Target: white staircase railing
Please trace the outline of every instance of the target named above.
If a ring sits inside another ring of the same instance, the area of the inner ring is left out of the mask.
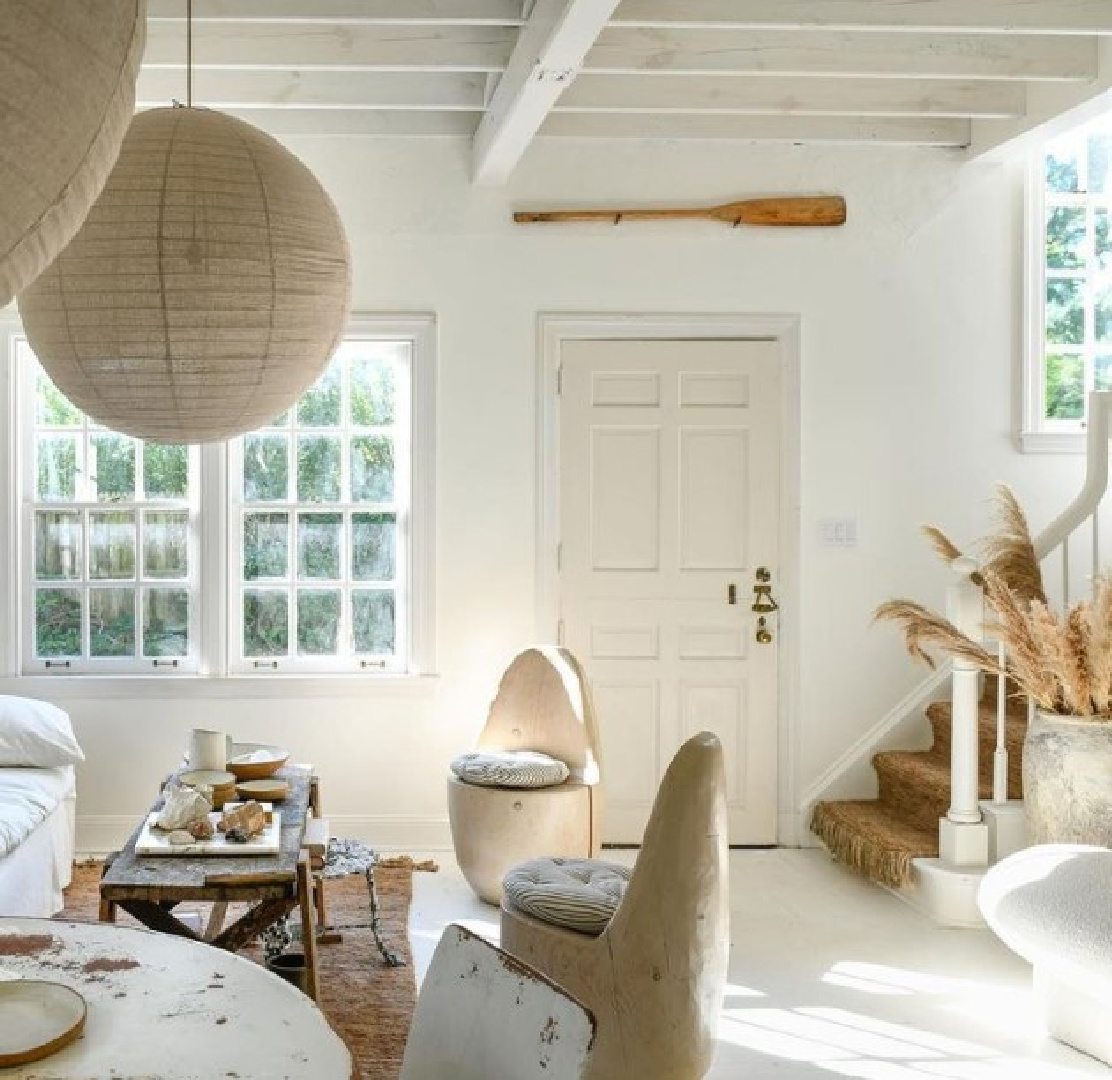
[[[952,666],[951,804],[946,816],[940,820],[940,853],[943,861],[959,867],[987,866],[991,858],[1003,855],[986,841],[987,832],[979,800],[979,711],[976,670],[964,662],[955,661]],[[1109,438],[1112,433],[1112,391],[1089,393],[1088,406],[1086,474],[1082,490],[1066,510],[1033,540],[1036,557],[1042,566],[1048,594],[1057,595],[1052,584],[1059,588],[1064,611],[1077,593],[1071,574],[1071,544],[1087,527],[1091,532],[1089,590],[1093,590],[1102,566],[1100,543],[1099,508],[1107,489],[1109,470]],[[958,580],[948,588],[947,612],[951,622],[973,639],[984,642],[982,588],[971,579],[978,568],[975,560],[963,557],[950,564]],[[1000,808],[1008,806],[1007,691],[1006,679],[1000,675],[997,686],[996,743],[994,752],[992,804]],[[1050,583],[1047,563],[1054,558],[1060,559],[1060,581]],[[1003,646],[995,643],[1002,661],[1006,658]]]

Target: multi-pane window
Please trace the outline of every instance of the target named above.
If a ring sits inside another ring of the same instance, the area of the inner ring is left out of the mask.
[[[232,634],[236,641],[235,667],[244,670],[406,670],[409,474],[411,342],[348,338],[338,349],[325,373],[289,412],[241,440],[232,468],[238,584]]]
[[[1036,363],[1035,378],[1031,387],[1030,427],[1048,432],[1080,430],[1086,418],[1087,391],[1112,389],[1112,169],[1112,122],[1105,120],[1070,132],[1046,145],[1041,162],[1041,244],[1037,245],[1038,261],[1034,278],[1042,285],[1034,299],[1037,310],[1031,331]]]
[[[18,342],[19,364],[30,384],[33,405],[25,505],[26,604],[24,666],[32,672],[59,669],[71,671],[187,670],[196,668],[197,575],[195,545],[197,511],[197,452],[184,446],[146,444],[95,424],[61,394],[37,363],[25,342]]]
[[[432,535],[433,323],[428,319],[387,320],[370,317],[356,321],[320,378],[289,411],[264,428],[224,443],[190,447],[147,444],[95,424],[65,398],[43,372],[24,338],[12,337],[20,394],[9,406],[20,432],[17,455],[22,509],[18,567],[6,572],[22,581],[19,629],[24,673],[273,674],[280,673],[420,673],[432,668]]]

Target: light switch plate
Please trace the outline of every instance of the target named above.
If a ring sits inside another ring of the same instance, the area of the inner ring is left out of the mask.
[[[858,522],[856,517],[823,518],[819,522],[819,534],[820,544],[825,547],[845,548],[858,546]]]

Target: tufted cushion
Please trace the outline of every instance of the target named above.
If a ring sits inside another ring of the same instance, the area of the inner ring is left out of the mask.
[[[630,871],[627,867],[601,860],[549,857],[527,861],[512,868],[503,879],[504,897],[510,905],[544,922],[597,936],[605,929],[621,901],[629,881]]]
[[[487,751],[465,753],[453,760],[450,769],[463,782],[482,786],[520,788],[540,788],[553,786],[563,783],[569,776],[568,766],[562,761],[537,752],[529,751]]]

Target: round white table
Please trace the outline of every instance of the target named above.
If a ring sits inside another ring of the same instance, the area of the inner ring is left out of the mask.
[[[4,1080],[44,1076],[44,1067],[54,1080],[117,1076],[155,1076],[169,1080],[208,1080],[231,1075],[246,1080],[350,1080],[353,1070],[350,1054],[316,1005],[297,989],[254,963],[226,951],[176,936],[106,924],[86,924],[22,918],[0,918],[0,979],[23,978],[59,981],[83,995],[88,1007],[84,1036],[38,1064],[2,1070]]]

